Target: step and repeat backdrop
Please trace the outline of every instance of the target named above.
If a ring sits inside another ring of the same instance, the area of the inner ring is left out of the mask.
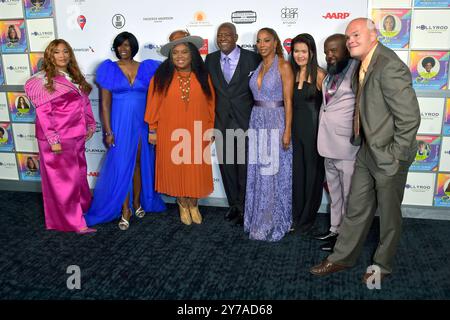
[[[0,181],[14,180],[24,184],[40,180],[38,152],[34,132],[35,109],[23,91],[23,83],[41,67],[44,48],[54,38],[64,38],[72,45],[79,63],[89,82],[95,84],[95,71],[100,62],[106,59],[116,59],[111,49],[113,39],[119,32],[128,31],[136,35],[141,45],[136,60],[152,59],[165,60],[158,51],[168,40],[168,36],[174,29],[188,29],[191,34],[202,36],[205,40],[201,53],[205,57],[207,53],[217,50],[215,36],[218,25],[223,22],[230,21],[236,24],[239,36],[238,44],[244,48],[255,50],[256,31],[264,26],[272,27],[278,32],[287,56],[290,51],[290,40],[299,33],[308,32],[314,36],[317,44],[320,64],[325,67],[323,44],[327,36],[337,32],[343,33],[348,22],[354,18],[364,16],[373,18],[379,29],[379,41],[393,49],[410,68],[419,98],[422,120],[417,139],[419,143],[416,160],[411,168],[405,192],[404,205],[450,207],[450,95],[448,89],[450,38],[450,0],[371,0],[350,1],[344,0],[317,0],[313,2],[306,0],[275,1],[267,0],[231,0],[219,4],[204,0],[190,1],[173,0],[169,6],[157,1],[133,0],[123,1],[107,0],[1,0],[0,5],[0,24],[1,46],[0,71]],[[99,111],[99,97],[97,87],[90,96],[97,122],[97,132],[86,147],[89,183],[94,187],[106,149],[103,143]],[[217,163],[213,168],[215,188],[209,198],[226,200]]]

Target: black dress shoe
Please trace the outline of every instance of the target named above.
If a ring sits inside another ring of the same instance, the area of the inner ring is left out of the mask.
[[[334,247],[336,242],[336,240],[330,240],[330,241],[320,247],[321,250],[327,252],[333,252]]]
[[[243,226],[244,224],[244,216],[242,214],[238,214],[238,216],[234,223],[235,225],[239,226]]]
[[[339,234],[329,231],[327,232],[322,234],[316,235],[314,237],[315,239],[320,240],[328,241],[329,240],[336,239],[338,235]]]
[[[236,218],[239,214],[239,210],[235,207],[230,207],[228,211],[225,213],[224,218],[225,220],[230,221],[231,221]]]

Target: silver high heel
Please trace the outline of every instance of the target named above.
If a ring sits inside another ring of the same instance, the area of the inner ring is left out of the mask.
[[[120,220],[118,224],[120,230],[124,231],[128,229],[130,224],[129,221],[124,218],[124,213],[122,210],[122,214]],[[127,209],[127,211],[128,213],[130,209]],[[128,219],[131,219],[131,215],[130,213],[130,218]]]
[[[135,212],[136,217],[141,218],[143,218],[144,217],[146,213],[142,208],[141,205]]]

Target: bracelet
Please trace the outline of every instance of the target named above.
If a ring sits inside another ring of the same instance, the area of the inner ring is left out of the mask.
[[[104,136],[113,136],[114,135],[112,131],[110,132],[106,132],[105,131]]]

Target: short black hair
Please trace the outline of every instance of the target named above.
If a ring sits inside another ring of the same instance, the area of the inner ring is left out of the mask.
[[[131,54],[133,58],[137,53],[139,49],[139,45],[137,40],[135,36],[131,33],[127,32],[123,32],[119,34],[118,34],[114,40],[113,43],[113,48],[117,58],[119,59],[121,58],[118,51],[118,47],[123,44],[126,40],[128,40],[131,47]]]
[[[4,127],[0,127],[0,130],[4,135],[5,131],[3,128]]]
[[[436,62],[435,63],[435,59],[432,57],[427,57],[422,60],[422,65],[425,69],[426,64],[431,63],[432,67],[434,67]]]

